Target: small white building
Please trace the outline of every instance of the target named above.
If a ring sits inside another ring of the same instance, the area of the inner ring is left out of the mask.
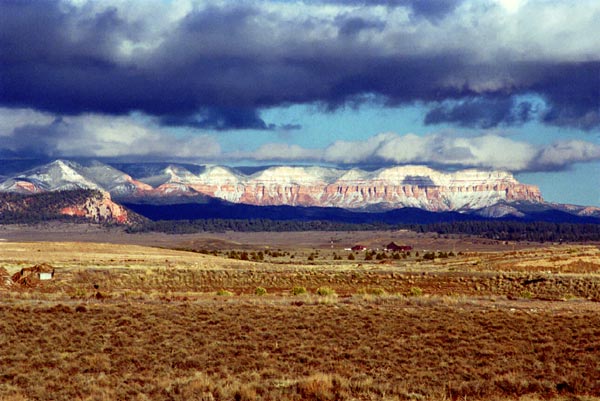
[[[39,280],[50,280],[53,278],[54,272],[54,271],[50,272],[39,272]]]

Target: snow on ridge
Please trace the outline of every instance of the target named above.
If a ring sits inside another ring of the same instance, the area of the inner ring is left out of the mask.
[[[274,166],[255,173],[247,175],[225,166],[218,165],[206,166],[205,170],[197,175],[185,168],[176,164],[172,164],[164,168],[159,175],[142,178],[141,181],[156,187],[167,182],[199,185],[250,184],[265,183],[287,185],[318,185],[360,183],[372,182],[378,185],[394,185],[447,186],[479,185],[493,182],[518,183],[512,174],[501,171],[487,171],[471,169],[452,172],[441,172],[425,166],[397,166],[384,168],[371,172],[357,168],[347,169],[332,168],[317,166]],[[50,163],[23,173],[13,178],[17,180],[34,181],[51,190],[69,183],[85,188],[110,188],[118,184],[132,183],[133,178],[125,173],[106,164],[96,161],[83,165],[67,160],[58,159]]]
[[[101,189],[101,186],[87,178],[76,170],[82,166],[74,162],[59,159],[53,162],[29,171],[29,172],[18,175],[15,179],[17,180],[22,179],[26,181],[31,181],[35,182],[37,186],[46,190],[54,191],[80,188],[89,189]]]
[[[208,166],[205,171],[198,175],[197,178],[199,183],[206,184],[220,185],[224,184],[239,183],[245,181],[245,176],[238,174],[228,167],[224,166],[216,165],[214,166]]]
[[[411,206],[431,210],[462,210],[486,207],[501,201],[522,200],[542,201],[539,190],[532,186],[522,185],[508,172],[471,169],[444,173],[425,166],[398,166],[369,171],[357,168],[345,169],[316,166],[272,166],[251,174],[244,174],[234,168],[217,165],[204,166],[201,170],[191,168],[196,174],[182,165],[174,164],[153,171],[156,175],[137,180],[122,171],[100,162],[90,162],[83,165],[67,160],[57,160],[51,163],[25,172],[20,175],[0,182],[0,191],[29,193],[65,189],[84,188],[105,190],[118,197],[155,198],[165,195],[174,196],[186,193],[188,197],[199,193],[235,202],[242,202],[259,205],[282,204],[312,206],[332,206],[354,208],[369,207],[375,205],[393,208]]]
[[[298,166],[277,166],[271,167],[247,177],[248,181],[253,183],[264,182],[278,184],[315,185],[326,185],[335,181],[343,172],[342,170],[317,166],[300,167]]]

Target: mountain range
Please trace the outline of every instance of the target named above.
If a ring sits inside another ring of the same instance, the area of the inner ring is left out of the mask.
[[[525,218],[532,213],[555,211],[585,218],[600,218],[599,208],[545,202],[538,187],[518,182],[512,174],[504,171],[463,170],[444,172],[423,166],[399,166],[367,171],[355,168],[345,169],[314,166],[274,166],[251,169],[183,164],[150,163],[108,164],[96,161],[55,160],[23,171],[0,172],[0,192],[30,194],[81,189],[100,190],[115,201],[129,205],[174,205],[191,204],[214,208],[218,205],[236,205],[269,207],[316,208],[330,208],[357,212],[382,213],[399,209],[422,210],[430,212],[452,212],[490,218],[511,216]]]

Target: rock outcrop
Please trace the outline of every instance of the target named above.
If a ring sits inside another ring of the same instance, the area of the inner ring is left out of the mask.
[[[65,207],[60,210],[60,214],[68,216],[75,216],[82,217],[89,220],[100,223],[110,223],[125,224],[129,222],[128,212],[121,206],[112,201],[110,194],[106,192],[101,192],[99,196],[92,196],[87,198],[85,202]]]

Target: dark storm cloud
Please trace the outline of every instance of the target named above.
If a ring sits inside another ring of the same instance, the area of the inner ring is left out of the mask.
[[[340,26],[339,31],[340,35],[346,36],[350,36],[355,35],[359,33],[364,30],[375,29],[381,31],[385,27],[385,23],[381,21],[377,20],[369,20],[358,17],[353,17],[351,18],[345,18],[340,21]]]
[[[262,120],[259,111],[272,107],[300,104],[318,104],[330,109],[376,97],[390,107],[418,102],[432,108],[425,121],[430,124],[447,122],[462,126],[488,127],[518,124],[537,117],[547,124],[590,130],[600,127],[599,96],[600,61],[569,62],[546,56],[539,62],[512,62],[510,57],[489,60],[478,55],[497,45],[478,41],[476,35],[455,38],[454,21],[460,21],[459,1],[408,0],[364,2],[354,1],[355,5],[386,5],[391,16],[399,6],[408,8],[412,14],[435,19],[433,24],[427,21],[387,21],[380,15],[358,16],[346,11],[334,17],[301,13],[291,16],[262,7],[260,3],[237,4],[233,2],[217,7],[195,8],[179,19],[155,18],[128,15],[126,10],[113,7],[94,9],[98,2],[79,7],[62,2],[45,0],[41,1],[0,1],[0,104],[5,107],[20,107],[47,111],[60,115],[91,113],[118,115],[139,111],[156,117],[166,125],[182,125],[214,130],[242,129],[247,128],[263,130],[295,128],[289,124]],[[533,113],[529,104],[517,101],[516,96],[532,94],[546,100],[547,106],[544,115]]]
[[[454,11],[464,0],[404,0],[406,1],[399,0],[395,2],[410,5],[415,14],[429,17],[440,18]]]
[[[0,52],[2,59],[0,74],[0,98],[3,105],[30,107],[62,113],[78,113],[86,110],[113,113],[127,112],[131,105],[124,99],[127,95],[125,82],[135,75],[119,67],[112,56],[114,46],[118,37],[127,37],[127,25],[117,17],[115,9],[109,9],[91,18],[84,17],[76,9],[58,5],[56,1],[9,1],[0,3]]]
[[[54,157],[60,155],[58,151],[58,145],[61,140],[69,139],[70,134],[61,118],[58,118],[48,124],[29,124],[16,128],[10,137],[0,138],[0,146],[10,149],[21,155],[27,155],[34,158],[45,157]]]
[[[476,128],[491,128],[501,125],[517,125],[530,121],[534,114],[532,104],[526,101],[518,102],[511,98],[495,98],[479,97],[446,104],[442,104],[431,109],[427,114],[425,118],[425,124],[453,123],[462,126]]]
[[[368,6],[379,5],[391,7],[406,7],[416,16],[435,19],[440,18],[454,11],[465,0],[330,0],[326,3],[348,4],[364,6]]]
[[[600,126],[600,62],[584,62],[586,63],[558,64],[549,68],[547,74],[532,86],[532,89],[544,94],[551,107],[548,112],[544,115],[543,120],[547,123],[560,126],[571,126],[586,130],[592,129]]]
[[[193,116],[186,115],[180,116],[169,115],[159,120],[163,125],[176,126],[186,126],[194,128],[207,129],[219,131],[230,130],[250,129],[259,130],[279,130],[286,131],[299,129],[302,127],[297,124],[286,124],[280,125],[272,124],[268,124],[261,118],[256,110],[250,109],[226,108],[213,108],[204,110]]]
[[[523,88],[503,87],[486,95],[443,103],[432,107],[425,118],[425,124],[451,123],[465,127],[490,128],[498,126],[518,125],[535,119],[550,125],[572,127],[583,130],[591,130],[600,127],[600,62],[586,62],[584,63],[550,63],[544,64],[534,63],[525,66],[519,65],[515,68],[514,77],[518,80],[532,83]],[[543,110],[527,101],[518,100],[519,95],[526,95],[532,93],[540,96],[545,103]]]

